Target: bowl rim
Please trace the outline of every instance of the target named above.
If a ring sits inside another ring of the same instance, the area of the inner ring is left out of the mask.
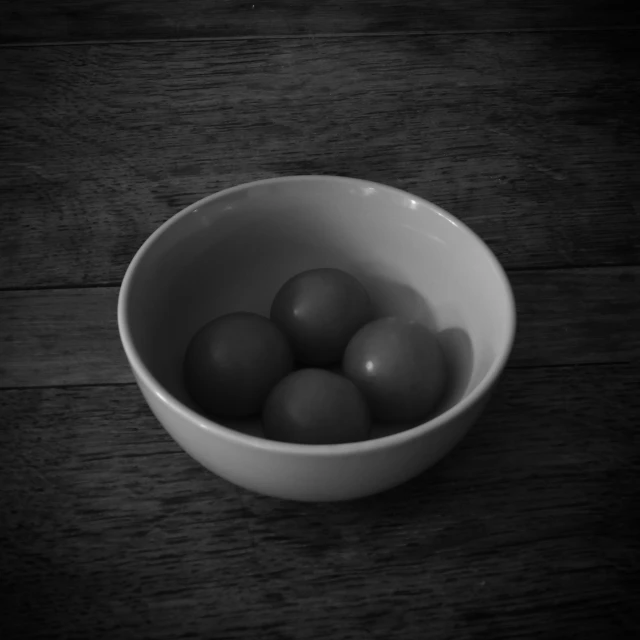
[[[295,455],[325,457],[345,456],[391,448],[417,439],[426,433],[443,427],[485,396],[502,372],[510,355],[514,342],[517,322],[515,300],[511,285],[504,269],[490,248],[471,228],[451,214],[424,198],[394,187],[363,179],[332,175],[293,175],[262,179],[236,185],[213,193],[184,208],[161,224],[141,245],[128,265],[119,291],[117,309],[117,322],[122,345],[137,382],[141,382],[166,406],[197,427],[235,444],[276,453]],[[142,360],[134,344],[127,321],[130,289],[137,267],[156,240],[180,220],[204,205],[235,192],[271,184],[283,184],[308,181],[315,182],[341,182],[362,187],[371,187],[384,190],[393,194],[414,199],[472,237],[478,243],[493,267],[496,275],[504,290],[508,309],[507,328],[504,344],[491,366],[482,379],[470,393],[444,412],[425,422],[393,434],[350,443],[313,445],[282,442],[247,434],[225,426],[191,409],[174,396],[156,380]]]

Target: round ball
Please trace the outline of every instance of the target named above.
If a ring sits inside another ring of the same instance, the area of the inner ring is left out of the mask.
[[[367,438],[370,430],[370,421],[369,410],[363,397],[354,384],[342,376],[322,369],[302,369],[289,375],[276,385],[267,399],[263,413],[264,434],[270,439],[301,444],[335,444],[359,441]]]
[[[195,402],[206,412],[214,416],[245,417],[258,414],[272,388],[293,369],[293,356],[287,340],[280,330],[269,319],[253,313],[240,312],[222,316],[208,323],[197,332],[188,346],[184,362],[184,377],[187,390]]]
[[[347,344],[356,331],[372,318],[371,304],[367,291],[355,277],[339,269],[323,268],[303,272],[288,280],[278,292],[272,304],[270,316],[286,335],[291,343],[296,361],[308,366],[323,366],[340,362]]]
[[[413,321],[407,321],[397,318],[384,318],[369,323],[357,332],[347,346],[343,361],[343,369],[346,376],[355,383],[367,399],[374,421],[385,422],[412,422],[426,418],[435,408],[445,389],[445,365],[443,353],[437,339],[425,326]]]

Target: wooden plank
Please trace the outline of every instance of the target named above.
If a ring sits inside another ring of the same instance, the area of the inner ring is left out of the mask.
[[[640,622],[633,582],[640,568],[640,540],[637,535],[640,400],[637,392],[638,366],[605,365],[509,371],[483,417],[454,453],[415,481],[376,497],[345,504],[298,504],[265,498],[240,490],[204,470],[178,449],[152,417],[134,386],[1,391],[0,404],[4,421],[0,436],[0,589],[6,612],[0,622],[2,638],[58,638],[119,637],[243,639],[259,637],[344,640],[490,637],[497,640],[580,637],[590,639],[632,637]]]
[[[0,123],[0,220],[0,282],[2,287],[118,284],[135,250],[158,225],[182,207],[218,189],[257,178],[304,173],[352,175],[406,188],[443,206],[475,228],[509,268],[636,264],[640,259],[637,178],[640,171],[640,113],[630,97],[640,92],[638,40],[633,32],[613,33],[513,34],[391,38],[304,39],[0,49]]]
[[[559,271],[516,272],[510,275],[516,299],[518,318],[518,331],[511,363],[517,366],[588,363],[638,360],[640,356],[640,267]]]
[[[0,382],[0,386],[13,387],[65,384],[90,384],[114,382],[129,382],[133,380],[119,339],[116,314],[118,289],[110,288],[36,291],[28,292],[0,292]]]
[[[515,272],[510,275],[518,307],[518,331],[510,366],[537,366],[555,364],[575,364],[629,361],[640,358],[640,267],[624,268],[605,268],[559,271]],[[10,387],[131,382],[132,378],[120,342],[116,324],[117,288],[94,288],[87,289],[0,292],[0,387]]]
[[[589,2],[541,0],[515,3],[504,0],[458,0],[455,5],[417,0],[373,0],[365,5],[357,0],[317,0],[312,3],[275,0],[187,0],[177,3],[166,0],[137,0],[133,3],[114,0],[55,0],[31,0],[27,6],[10,0],[0,4],[0,38],[6,42],[68,41],[156,38],[185,38],[360,33],[442,31],[626,27],[640,24],[640,11],[632,4],[619,2],[609,3],[593,0]]]

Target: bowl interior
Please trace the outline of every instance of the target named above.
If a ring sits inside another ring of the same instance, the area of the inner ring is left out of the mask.
[[[286,279],[306,269],[328,266],[342,268],[359,278],[369,291],[379,315],[396,315],[424,322],[438,334],[448,360],[449,387],[438,414],[454,405],[480,383],[497,359],[509,349],[513,319],[509,287],[498,264],[482,242],[464,226],[433,205],[411,195],[376,184],[341,178],[301,177],[260,182],[232,189],[189,207],[160,228],[143,247],[132,264],[128,290],[126,319],[134,348],[153,377],[175,398],[197,411],[182,382],[182,361],[189,339],[202,324],[220,315],[239,310],[252,311],[268,316],[272,299]],[[261,433],[259,420],[222,423],[255,435]],[[374,428],[374,437],[391,433],[407,425],[390,425]]]

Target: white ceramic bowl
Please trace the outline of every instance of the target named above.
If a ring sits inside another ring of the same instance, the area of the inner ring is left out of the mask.
[[[412,478],[438,461],[462,438],[481,411],[509,356],[515,332],[515,310],[512,292],[505,273],[487,246],[465,225],[436,206],[410,194],[379,184],[341,177],[301,176],[256,181],[216,193],[182,210],[154,232],[135,255],[125,275],[119,295],[118,320],[121,339],[136,380],[152,412],[175,441],[196,460],[216,474],[250,490],[281,498],[310,501],[344,500],[375,494]],[[330,266],[343,269],[358,277],[367,288],[380,315],[397,315],[423,321],[438,333],[449,360],[451,387],[435,418],[412,428],[376,427],[371,440],[337,445],[298,445],[263,439],[259,420],[220,424],[200,415],[185,391],[181,377],[183,356],[191,336],[205,322],[224,313],[243,310],[268,315],[272,298],[290,276],[307,269]]]

